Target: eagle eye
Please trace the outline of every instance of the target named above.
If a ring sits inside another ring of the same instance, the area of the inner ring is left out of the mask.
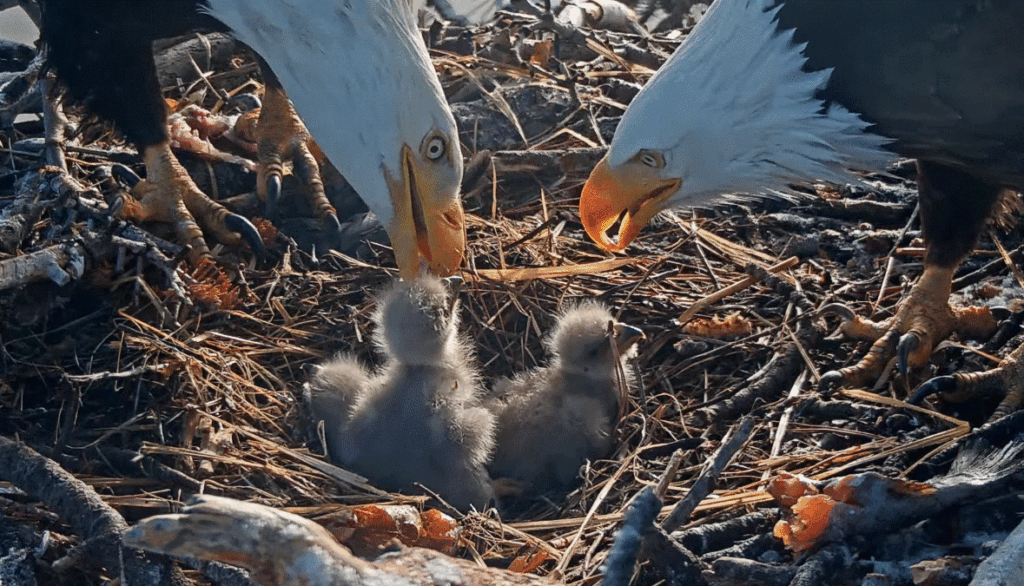
[[[645,150],[638,153],[636,157],[642,164],[651,168],[660,169],[664,166],[664,158],[659,153]]]
[[[434,135],[427,140],[423,150],[424,154],[429,161],[436,161],[445,156],[447,150],[446,143],[443,137],[436,135]]]

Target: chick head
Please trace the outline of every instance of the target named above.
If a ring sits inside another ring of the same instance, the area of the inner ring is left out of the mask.
[[[457,302],[450,296],[442,280],[432,275],[422,274],[412,281],[401,281],[384,293],[378,301],[374,319],[377,326],[377,341],[388,356],[407,364],[434,364],[441,360],[456,341],[458,322]]]
[[[572,372],[597,378],[609,376],[616,366],[617,359],[628,358],[634,353],[636,343],[645,336],[638,328],[616,322],[608,308],[598,302],[585,302],[564,311],[558,318],[556,325],[546,343],[555,363],[564,372]]]

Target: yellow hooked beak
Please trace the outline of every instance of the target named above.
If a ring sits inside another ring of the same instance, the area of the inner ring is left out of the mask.
[[[423,261],[431,273],[443,277],[451,275],[459,269],[465,249],[465,221],[459,194],[458,178],[441,177],[415,157],[411,148],[403,145],[402,153],[401,173],[398,180],[388,177],[390,196],[395,215],[393,223],[388,229],[400,273],[403,279],[411,280],[418,274]]]
[[[588,234],[599,246],[609,251],[620,252],[630,243],[651,218],[664,209],[670,196],[677,191],[681,183],[680,179],[663,179],[658,176],[658,171],[637,161],[629,160],[616,169],[611,168],[606,155],[593,170],[583,189],[579,206],[581,220]],[[616,239],[609,238],[608,231],[621,219]]]

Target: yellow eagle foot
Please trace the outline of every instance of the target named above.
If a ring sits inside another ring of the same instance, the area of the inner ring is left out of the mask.
[[[847,337],[875,341],[870,350],[857,364],[825,373],[819,383],[819,389],[825,389],[840,385],[863,386],[880,377],[895,356],[899,372],[904,375],[912,368],[918,368],[925,365],[936,344],[955,332],[964,337],[983,337],[992,334],[996,328],[996,320],[987,307],[953,308],[949,303],[953,269],[928,264],[918,282],[913,286],[906,300],[902,302],[895,315],[881,322],[876,322],[856,316],[845,306],[834,305],[825,308],[846,318],[839,330]]]
[[[266,217],[275,222],[281,191],[285,160],[291,160],[293,172],[302,184],[308,203],[327,231],[339,240],[341,232],[341,226],[335,209],[326,196],[324,181],[343,185],[344,179],[329,162],[300,119],[282,89],[268,86],[261,109],[248,112],[238,119],[235,128],[235,133],[252,141],[257,145],[257,193],[266,203]]]
[[[148,179],[139,181],[131,188],[131,195],[125,195],[117,214],[122,219],[137,221],[158,221],[172,224],[179,242],[189,247],[189,261],[194,266],[201,266],[206,261],[212,261],[212,256],[203,235],[200,223],[221,242],[228,245],[236,245],[243,239],[261,259],[266,254],[262,238],[254,226],[245,218],[230,211],[204,194],[195,184],[173,154],[168,143],[147,146],[143,153]]]

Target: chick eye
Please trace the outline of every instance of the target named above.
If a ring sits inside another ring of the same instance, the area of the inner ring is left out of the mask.
[[[649,167],[659,169],[664,166],[664,159],[657,153],[649,151],[642,151],[637,155],[640,162]]]
[[[424,153],[427,158],[432,161],[436,161],[445,155],[446,151],[446,144],[443,138],[439,136],[433,136],[427,142],[424,149]]]

